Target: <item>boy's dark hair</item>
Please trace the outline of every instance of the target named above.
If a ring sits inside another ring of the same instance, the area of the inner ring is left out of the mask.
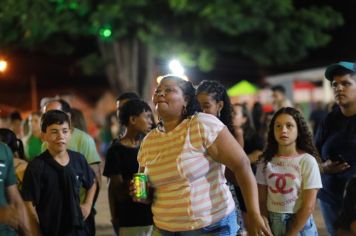
[[[315,157],[318,162],[320,162],[320,158],[317,150],[313,143],[312,135],[304,119],[302,114],[296,109],[291,107],[285,107],[280,109],[275,113],[270,122],[269,127],[267,139],[267,144],[261,156],[265,164],[267,165],[277,153],[278,149],[278,144],[275,137],[274,132],[274,128],[275,122],[277,117],[283,114],[290,115],[295,121],[297,125],[297,131],[298,133],[296,141],[296,149],[301,150]]]
[[[118,98],[115,100],[118,101],[126,99],[131,100],[136,99],[140,99],[139,95],[138,95],[134,92],[127,92],[120,94]]]
[[[120,110],[119,117],[119,121],[121,125],[125,125],[126,127],[129,123],[129,120],[131,116],[138,116],[143,112],[151,111],[151,109],[149,105],[145,102],[141,100],[135,99],[134,100],[130,100],[126,102]]]
[[[68,115],[64,112],[59,110],[50,110],[43,114],[41,118],[41,130],[44,134],[46,131],[47,127],[53,124],[62,124],[66,122],[67,122],[70,127],[70,119]]]
[[[270,89],[274,92],[276,92],[277,91],[282,93],[283,94],[287,93],[286,92],[286,91],[285,87],[284,87],[280,85],[276,85],[274,86]]]

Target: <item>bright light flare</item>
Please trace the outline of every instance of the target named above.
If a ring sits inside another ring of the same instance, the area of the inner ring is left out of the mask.
[[[179,60],[175,59],[173,59],[169,64],[169,68],[173,74],[179,75],[182,76],[184,75],[184,69]]]
[[[2,72],[6,71],[7,67],[7,62],[5,60],[1,59],[0,60],[0,72]]]

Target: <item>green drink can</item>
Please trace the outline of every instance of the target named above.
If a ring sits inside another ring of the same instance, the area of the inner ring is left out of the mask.
[[[136,189],[136,191],[135,198],[138,199],[143,200],[147,199],[148,195],[148,191],[147,186],[148,178],[146,174],[142,173],[135,173],[133,177],[134,185]]]

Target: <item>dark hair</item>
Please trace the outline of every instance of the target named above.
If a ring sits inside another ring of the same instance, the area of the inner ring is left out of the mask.
[[[280,109],[276,112],[272,118],[270,123],[267,138],[267,145],[264,150],[261,156],[265,164],[271,161],[273,157],[277,154],[278,148],[278,144],[275,138],[274,132],[274,128],[275,122],[277,117],[283,114],[287,114],[293,117],[297,125],[297,129],[298,133],[296,141],[296,148],[301,150],[315,157],[318,162],[320,162],[319,154],[313,143],[312,135],[301,113],[297,109],[290,107],[285,107]]]
[[[287,93],[286,92],[285,86],[284,88],[282,85],[276,85],[274,86],[270,89],[274,92],[276,92],[277,91],[282,93],[283,94]]]
[[[198,85],[197,89],[196,94],[197,95],[203,92],[208,94],[213,97],[213,99],[217,102],[222,101],[224,104],[222,109],[218,118],[220,119],[222,123],[226,125],[230,132],[235,136],[235,132],[233,127],[232,116],[232,107],[230,99],[227,93],[226,89],[222,84],[217,81],[209,80],[204,80]]]
[[[22,118],[20,112],[16,111],[15,111],[11,113],[10,116],[10,121],[14,121],[17,120],[22,121]]]
[[[73,127],[77,128],[85,132],[88,132],[87,125],[83,112],[81,110],[74,108],[72,108],[70,113],[71,115],[71,120]]]
[[[151,109],[149,105],[144,101],[136,99],[132,100],[130,100],[126,102],[120,110],[119,117],[119,121],[121,125],[125,125],[126,127],[129,123],[129,120],[131,116],[138,116],[143,112],[151,111]]]
[[[179,87],[182,91],[184,96],[187,101],[187,104],[186,111],[183,115],[183,119],[184,119],[195,114],[195,113],[200,111],[200,107],[195,94],[196,91],[193,85],[190,81],[187,81],[178,76],[172,75],[165,75],[167,76],[163,76],[161,82],[168,79],[176,81]]]
[[[47,127],[53,124],[62,124],[66,122],[67,122],[70,127],[70,119],[68,115],[64,112],[59,110],[50,110],[43,114],[41,118],[41,130],[44,134],[46,131]]]
[[[263,125],[262,121],[266,115],[264,111],[263,112],[263,107],[261,103],[259,102],[255,102],[253,106],[252,111],[251,113],[253,122],[256,132],[260,134],[261,130],[262,128],[263,130],[264,123]]]
[[[335,76],[341,76],[350,75],[350,77],[354,77],[356,74],[356,72],[353,71],[342,67],[338,67],[333,70],[332,75],[330,81],[331,82],[332,82]]]
[[[117,97],[116,101],[118,101],[126,99],[132,100],[135,99],[140,99],[139,95],[138,95],[134,92],[125,92],[121,94]]]
[[[241,107],[242,112],[242,116],[246,118],[246,122],[242,125],[243,135],[245,140],[251,138],[256,132],[254,124],[252,118],[251,114],[248,109],[246,104],[244,103],[236,103],[232,105],[234,106],[232,107]]]
[[[56,102],[60,103],[61,107],[61,111],[66,112],[64,113],[70,114],[71,110],[71,108],[69,104],[69,102],[68,104],[65,100],[61,99],[52,99],[48,101],[45,105],[46,106],[51,103]]]
[[[4,128],[0,128],[0,141],[3,142],[9,146],[13,153],[17,153],[20,159],[25,159],[24,151],[24,147],[22,142],[21,139],[18,139],[13,131],[9,129]]]

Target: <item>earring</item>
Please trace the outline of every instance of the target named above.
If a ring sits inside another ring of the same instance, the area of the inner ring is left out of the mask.
[[[187,113],[187,111],[186,106],[183,106],[182,114],[184,117]]]
[[[217,118],[221,118],[220,117],[221,113],[220,115],[220,110],[218,110],[217,117]]]

